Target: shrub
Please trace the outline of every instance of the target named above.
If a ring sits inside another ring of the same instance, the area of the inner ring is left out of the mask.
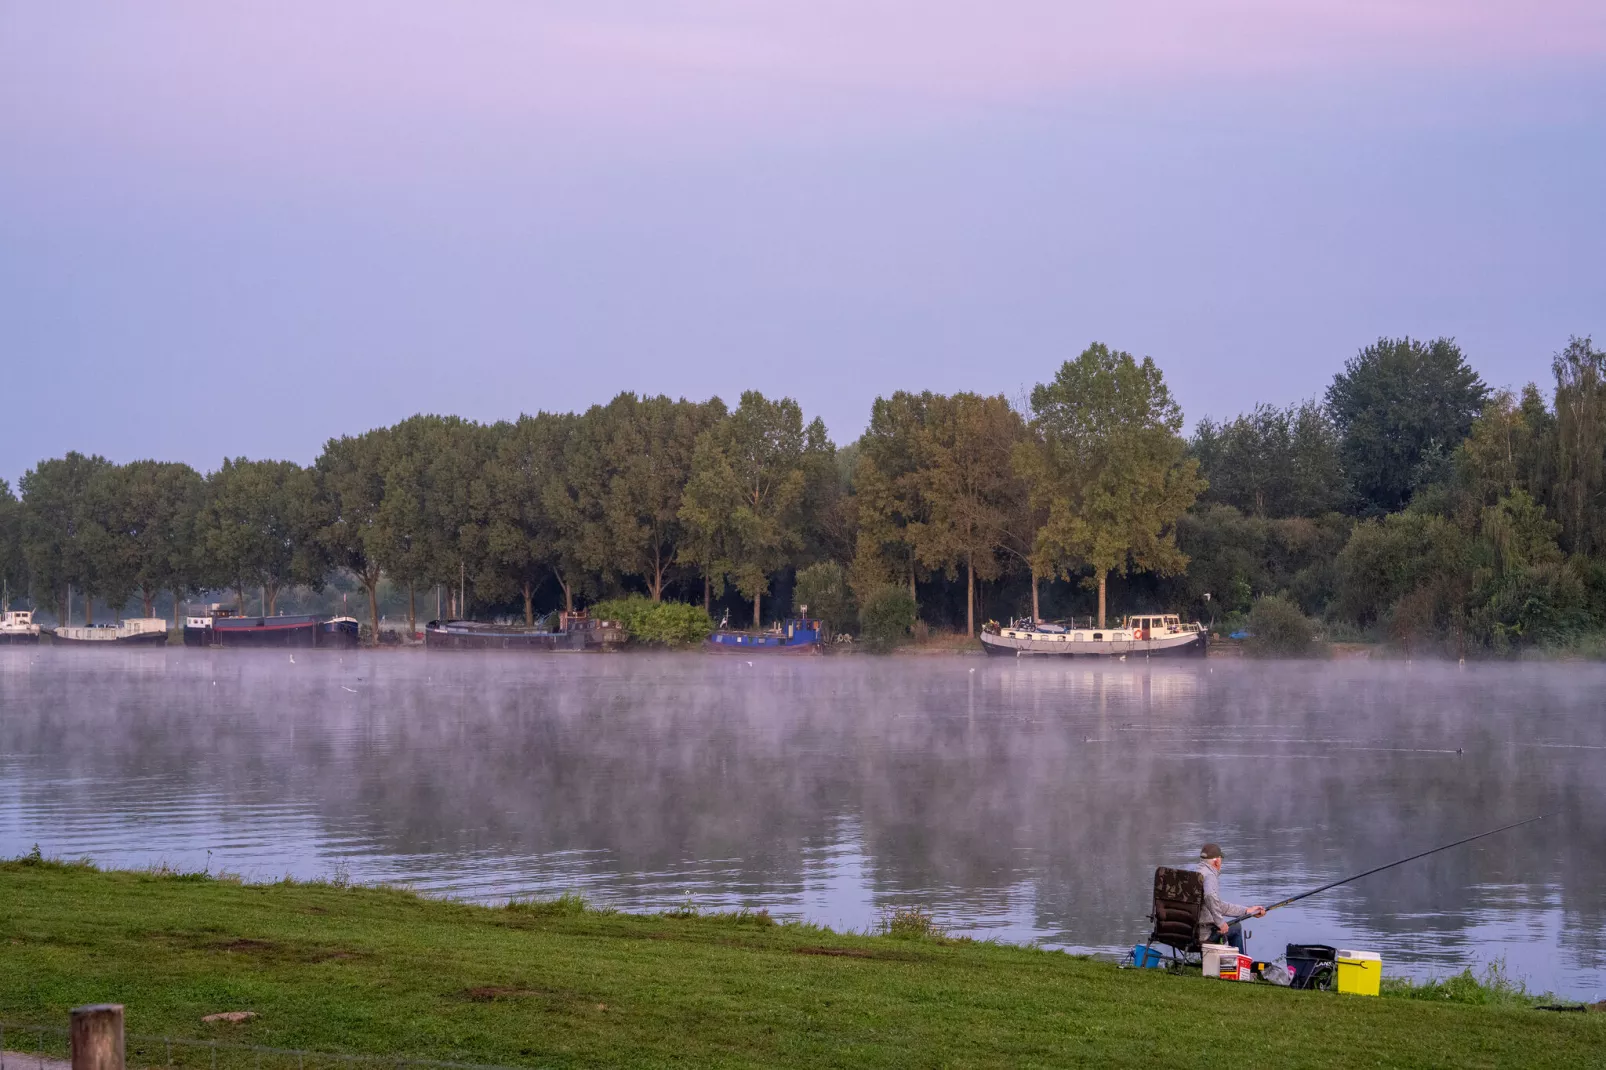
[[[856,619],[853,601],[842,566],[835,562],[819,562],[798,572],[793,593],[793,603],[800,607],[807,605],[809,615],[820,618],[831,632],[846,632],[852,627]]]
[[[864,600],[859,615],[863,640],[872,649],[890,649],[906,640],[918,618],[918,605],[903,587],[885,586],[872,591]]]
[[[929,910],[921,906],[893,908],[884,912],[878,922],[877,929],[879,935],[902,939],[940,939],[947,935],[946,930],[936,923]]]
[[[1248,618],[1248,629],[1251,636],[1249,650],[1259,656],[1290,657],[1306,656],[1311,653],[1315,637],[1315,629],[1312,623],[1290,599],[1281,593],[1256,599]]]
[[[633,595],[626,598],[600,602],[591,607],[592,618],[619,621],[631,642],[668,647],[680,647],[694,645],[706,639],[713,630],[713,623],[701,606],[675,602],[654,602],[643,595]]]

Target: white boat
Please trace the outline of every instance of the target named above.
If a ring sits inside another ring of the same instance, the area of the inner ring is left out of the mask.
[[[163,618],[129,618],[115,625],[58,627],[51,633],[53,644],[87,644],[128,646],[133,645],[164,645],[167,641],[168,624]]]
[[[0,621],[0,645],[11,644],[38,644],[42,628],[33,622],[33,611],[6,611]]]
[[[1207,630],[1197,622],[1185,623],[1176,615],[1145,614],[1127,617],[1118,627],[1099,628],[1091,623],[1083,625],[1026,620],[1012,621],[1007,627],[989,623],[979,636],[988,655],[1023,657],[1028,656],[1160,656],[1201,655],[1205,653]]]

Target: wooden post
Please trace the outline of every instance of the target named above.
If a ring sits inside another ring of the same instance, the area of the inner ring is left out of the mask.
[[[124,1070],[124,1006],[119,1004],[101,1004],[75,1008],[70,1011],[70,1042],[72,1070]]]

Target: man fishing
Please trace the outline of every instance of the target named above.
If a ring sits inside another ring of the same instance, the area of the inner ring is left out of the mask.
[[[1201,849],[1199,862],[1196,868],[1202,879],[1204,888],[1204,904],[1199,916],[1199,943],[1226,943],[1236,948],[1240,954],[1246,953],[1244,935],[1241,928],[1233,919],[1245,916],[1260,917],[1267,911],[1261,906],[1245,906],[1224,901],[1219,893],[1219,874],[1224,860],[1220,846],[1214,843],[1207,843]]]

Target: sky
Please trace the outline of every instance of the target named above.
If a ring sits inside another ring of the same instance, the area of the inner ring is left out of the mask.
[[[1358,349],[1382,335],[1453,336],[1492,386],[1548,380],[1550,357],[1573,335],[1606,335],[1606,4],[1584,0],[991,0],[617,0],[60,4],[0,3],[0,479],[73,448],[123,461],[155,456],[213,469],[225,455],[313,460],[326,440],[426,411],[490,420],[601,403],[621,390],[736,401],[745,388],[794,397],[843,444],[862,432],[873,398],[900,389],[1022,394],[1094,340],[1157,359],[1189,421],[1315,397]]]

